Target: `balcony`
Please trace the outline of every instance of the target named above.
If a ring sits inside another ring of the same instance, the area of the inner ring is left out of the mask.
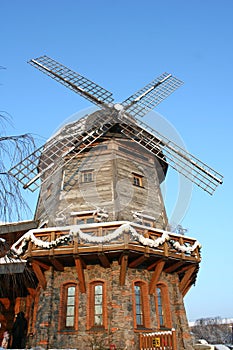
[[[157,278],[158,271],[162,272],[171,273],[175,272],[179,275],[181,292],[184,296],[188,290],[195,281],[200,260],[200,245],[198,241],[192,238],[166,231],[126,221],[116,221],[114,222],[96,223],[59,227],[36,229],[32,229],[22,236],[12,247],[20,256],[32,262],[33,269],[37,276],[41,276],[44,270],[52,266],[59,271],[63,271],[65,266],[76,266],[78,274],[79,280],[83,281],[83,270],[88,265],[98,264],[105,268],[110,268],[112,261],[118,261],[120,268],[120,285],[124,285],[126,269],[131,268],[145,269],[153,272],[150,288],[150,293],[153,293],[154,282]],[[83,284],[83,292],[86,288]]]

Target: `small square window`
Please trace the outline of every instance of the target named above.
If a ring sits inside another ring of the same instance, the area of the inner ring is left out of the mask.
[[[149,227],[153,227],[153,222],[148,220],[143,220],[143,225]]]
[[[142,176],[134,174],[133,175],[133,184],[138,187],[142,187],[143,183],[142,185]]]
[[[90,217],[86,219],[86,220],[87,225],[89,223],[94,223],[95,222],[94,217]]]
[[[93,181],[94,179],[93,175],[93,171],[86,171],[82,173],[82,182],[85,183],[89,183]]]

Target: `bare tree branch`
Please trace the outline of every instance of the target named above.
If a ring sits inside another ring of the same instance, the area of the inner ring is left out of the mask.
[[[35,144],[34,139],[31,134],[25,134],[16,136],[14,135],[9,136],[5,135],[5,128],[6,122],[10,124],[10,119],[8,115],[4,112],[0,112],[0,220],[6,222],[6,221],[19,220],[21,219],[23,214],[28,213],[29,207],[26,202],[22,194],[20,184],[13,176],[8,173],[8,170],[14,165],[20,162],[35,149]]]

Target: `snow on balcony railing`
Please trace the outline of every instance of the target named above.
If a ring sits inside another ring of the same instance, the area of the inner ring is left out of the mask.
[[[86,224],[61,227],[54,227],[37,229],[33,229],[24,234],[18,241],[14,243],[11,249],[19,256],[23,255],[27,251],[29,242],[31,242],[34,250],[43,249],[47,250],[68,245],[72,246],[74,242],[78,243],[79,247],[86,246],[91,246],[100,244],[104,245],[117,244],[124,242],[125,235],[128,235],[128,242],[142,245],[151,248],[163,250],[165,245],[167,250],[171,252],[192,256],[199,258],[199,251],[201,247],[200,243],[195,239],[183,236],[159,229],[145,227],[141,225],[125,221],[115,221],[111,222]]]

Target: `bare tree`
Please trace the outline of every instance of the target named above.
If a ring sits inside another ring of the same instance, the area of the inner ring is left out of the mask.
[[[28,212],[29,208],[22,194],[20,184],[13,176],[9,174],[9,169],[14,165],[18,163],[23,159],[30,153],[35,149],[35,145],[33,137],[29,134],[16,135],[6,135],[5,132],[6,128],[6,124],[10,124],[11,120],[6,112],[0,111],[0,220],[3,222],[15,220],[20,220],[23,213]]]
[[[223,320],[219,317],[214,317],[210,318],[206,318],[198,319],[195,323],[195,325],[191,327],[191,330],[193,334],[196,339],[204,339],[208,341],[208,343],[213,344],[230,344],[232,339],[232,324],[228,323],[223,323]]]

